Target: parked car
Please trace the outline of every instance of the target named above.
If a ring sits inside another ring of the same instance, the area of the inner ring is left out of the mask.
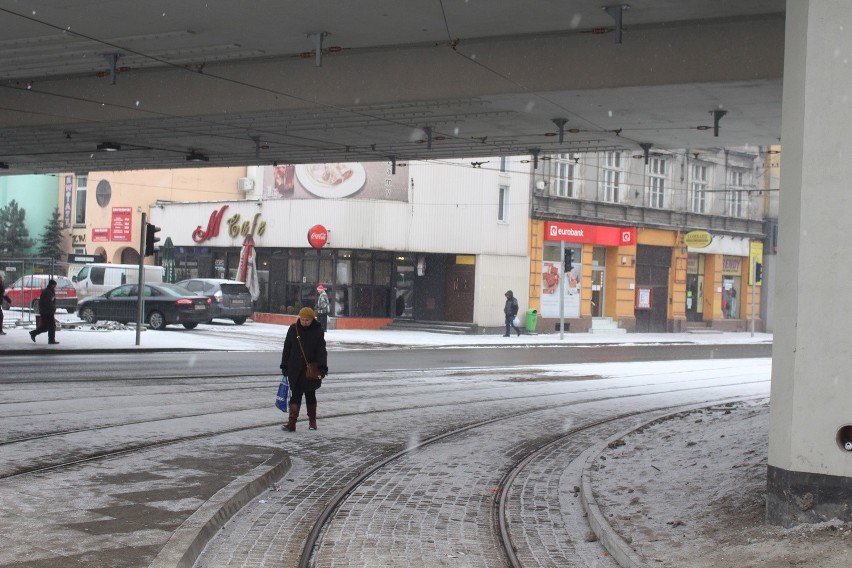
[[[56,306],[65,310],[69,313],[73,313],[77,305],[77,294],[73,283],[69,278],[62,276],[53,276],[45,274],[34,274],[22,276],[6,287],[6,292],[12,301],[10,306],[30,308],[37,313],[40,295],[50,279],[57,280],[57,285],[55,292]]]
[[[245,284],[234,280],[203,278],[182,280],[176,284],[193,292],[211,297],[213,301],[211,312],[211,318],[220,318],[231,319],[237,325],[242,325],[253,312],[251,293]]]
[[[173,283],[144,284],[144,312],[143,319],[151,328],[161,330],[170,324],[181,324],[187,329],[194,329],[200,323],[209,321],[212,301],[209,297],[198,295]],[[127,284],[113,289],[101,295],[83,299],[78,303],[77,312],[82,320],[92,323],[102,320],[124,323],[136,321],[138,308],[138,284]]]

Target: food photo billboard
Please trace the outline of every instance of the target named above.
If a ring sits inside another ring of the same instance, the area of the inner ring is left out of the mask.
[[[309,164],[288,164],[263,167],[263,199],[366,199],[373,200],[408,201],[408,191],[407,176],[397,171],[396,175],[392,171],[392,163],[388,162],[356,162]]]

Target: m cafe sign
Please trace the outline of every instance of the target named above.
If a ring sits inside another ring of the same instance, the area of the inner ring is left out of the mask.
[[[243,219],[239,212],[225,219],[228,229],[229,237],[236,238],[240,236],[254,235],[263,236],[265,232],[267,223],[260,219],[262,213],[256,213],[251,221]],[[228,205],[224,205],[221,209],[213,211],[210,215],[206,229],[202,229],[201,224],[192,232],[192,239],[197,243],[201,243],[219,236],[220,230]]]

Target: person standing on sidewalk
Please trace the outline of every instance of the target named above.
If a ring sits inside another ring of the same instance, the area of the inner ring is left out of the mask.
[[[505,293],[506,301],[504,306],[505,324],[505,333],[503,337],[510,337],[510,327],[516,331],[518,336],[520,336],[521,332],[518,326],[513,323],[519,311],[519,306],[517,300],[513,295],[513,291],[509,290]]]
[[[317,319],[322,327],[323,331],[327,331],[328,316],[330,309],[330,300],[325,288],[322,284],[317,287],[317,292],[319,293],[316,304],[316,309]]]
[[[7,335],[3,330],[3,323],[4,317],[3,310],[6,304],[11,304],[11,298],[7,295],[5,291],[4,278],[2,274],[0,274],[0,303],[4,304],[0,308],[0,335]]]
[[[36,336],[46,331],[48,334],[48,344],[54,345],[60,343],[55,340],[56,327],[55,314],[56,310],[55,299],[55,289],[58,283],[54,280],[50,279],[48,284],[42,292],[39,299],[39,314],[41,318],[41,324],[34,330],[29,332],[33,342],[36,342]]]
[[[288,377],[291,393],[288,422],[281,428],[294,433],[299,414],[303,395],[306,403],[310,430],[317,430],[317,406],[316,391],[321,385],[321,380],[310,380],[306,378],[307,362],[316,363],[321,379],[328,374],[326,345],[323,328],[317,320],[314,310],[304,306],[299,313],[299,319],[288,328],[283,348],[281,366],[282,373]]]

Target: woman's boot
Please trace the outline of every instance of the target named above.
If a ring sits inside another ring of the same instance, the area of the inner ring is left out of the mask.
[[[288,421],[285,429],[291,432],[296,432],[296,424],[300,410],[300,405],[291,403],[289,407],[289,412]]]
[[[317,430],[316,414],[317,408],[317,404],[307,404],[307,410],[309,421],[309,430]]]

